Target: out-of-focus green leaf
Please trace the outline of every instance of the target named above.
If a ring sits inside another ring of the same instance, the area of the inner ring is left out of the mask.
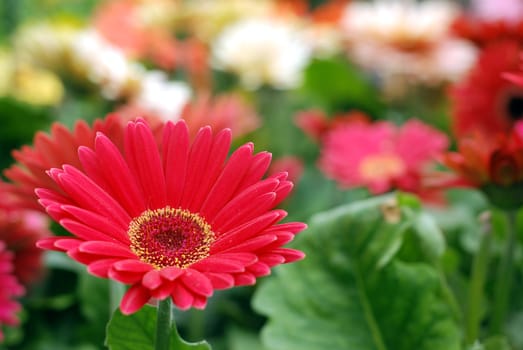
[[[237,327],[233,327],[227,331],[227,338],[228,342],[227,347],[228,350],[267,350],[262,345],[259,338],[259,334],[248,332]]]
[[[303,88],[305,92],[315,99],[331,112],[338,110],[345,110],[353,108],[360,109],[374,115],[381,113],[382,105],[379,99],[377,92],[367,77],[363,75],[361,71],[348,63],[347,60],[340,58],[332,58],[330,59],[317,59],[311,62],[304,72],[304,77]]]
[[[260,287],[254,299],[254,307],[261,313],[268,316],[269,320],[262,333],[262,339],[265,346],[272,350],[312,350],[321,349],[354,350],[455,350],[460,348],[460,338],[458,326],[453,319],[449,307],[442,299],[437,272],[431,265],[417,262],[405,263],[392,255],[387,263],[378,264],[380,257],[397,242],[389,236],[400,235],[413,224],[409,221],[395,221],[383,215],[383,205],[392,199],[388,196],[357,202],[314,216],[309,229],[297,238],[294,247],[302,250],[308,255],[302,262],[279,268],[276,275]]]
[[[145,306],[134,314],[127,316],[123,315],[119,309],[115,310],[107,328],[107,333],[106,344],[110,350],[153,350],[154,346],[156,319],[156,308]],[[173,327],[171,333],[171,344],[170,348],[173,350],[210,350],[211,348],[207,342],[189,343],[180,338],[175,327]]]
[[[466,350],[512,350],[506,338],[502,336],[496,336],[486,339],[484,342],[480,343],[478,342],[473,345]]]

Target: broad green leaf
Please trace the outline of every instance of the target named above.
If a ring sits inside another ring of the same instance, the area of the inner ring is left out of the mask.
[[[437,272],[430,264],[400,261],[398,257],[389,253],[388,261],[381,262],[384,252],[389,252],[398,241],[391,236],[399,237],[414,224],[403,216],[401,221],[387,220],[382,211],[382,205],[392,198],[388,196],[357,202],[314,216],[307,231],[299,235],[293,247],[303,250],[307,255],[303,261],[276,269],[278,273],[259,287],[253,302],[255,309],[270,318],[262,332],[262,339],[265,346],[272,350],[314,350],[321,349],[356,350],[455,350],[460,348],[460,335],[448,306],[442,299]]]
[[[154,345],[156,318],[156,308],[145,306],[134,314],[127,316],[123,315],[119,309],[115,310],[113,316],[108,325],[107,330],[106,344],[110,350],[154,350]],[[171,334],[171,344],[170,348],[173,350],[210,350],[211,348],[207,342],[189,343],[180,338],[175,326],[173,326]]]

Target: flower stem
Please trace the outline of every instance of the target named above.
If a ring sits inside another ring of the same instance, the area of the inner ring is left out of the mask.
[[[516,211],[506,211],[508,223],[508,235],[505,243],[505,247],[498,269],[496,277],[497,278],[495,286],[494,295],[493,313],[490,331],[492,335],[498,334],[502,334],[503,326],[507,315],[510,293],[514,271],[514,253],[516,245]]]
[[[156,334],[155,341],[154,350],[169,350],[170,346],[170,337],[172,326],[173,319],[172,316],[171,298],[169,297],[159,302],[157,312]]]
[[[472,273],[469,285],[468,294],[468,304],[465,328],[465,339],[467,345],[472,345],[478,339],[482,314],[482,302],[484,294],[484,287],[487,273],[490,254],[490,247],[492,238],[491,231],[491,227],[490,223],[485,223],[482,231],[480,234],[480,242],[479,247],[474,257],[472,269]]]

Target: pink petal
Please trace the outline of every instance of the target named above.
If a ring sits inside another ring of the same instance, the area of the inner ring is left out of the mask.
[[[103,260],[98,260],[93,262],[89,264],[87,268],[88,272],[98,277],[104,278],[108,278],[108,272],[109,270],[118,259],[101,259]]]
[[[178,207],[184,190],[184,186],[187,169],[189,146],[188,128],[185,122],[181,121],[175,124],[169,122],[164,126],[163,145],[163,163],[165,178],[168,179],[166,186],[168,204],[174,207]]]
[[[258,254],[259,261],[264,263],[271,267],[281,264],[285,263],[285,258],[282,256],[278,254],[272,253],[272,250],[270,253]]]
[[[117,240],[113,237],[109,236],[105,233],[101,232],[83,224],[71,219],[60,219],[60,225],[79,238],[83,240],[92,240],[111,241],[123,243],[123,242]]]
[[[36,242],[36,246],[39,248],[49,250],[56,250],[63,251],[63,249],[56,247],[55,242],[63,238],[59,237],[47,237],[41,239]]]
[[[162,283],[162,278],[160,277],[160,273],[157,269],[153,269],[144,274],[144,275],[142,279],[142,285],[151,290],[153,290],[159,287]]]
[[[141,186],[144,195],[146,207],[157,208],[161,208],[166,206],[166,186],[162,164],[157,144],[152,133],[151,129],[142,122],[137,122],[128,124],[125,136],[125,153],[128,164],[137,181]]]
[[[99,160],[100,168],[94,170],[99,172],[102,171],[107,182],[111,193],[133,217],[142,213],[145,207],[144,197],[135,179],[132,175],[128,165],[117,147],[106,137],[102,133],[96,136],[96,154]]]
[[[285,263],[288,263],[300,260],[304,258],[305,254],[301,251],[293,249],[285,248],[281,248],[279,249],[275,249],[270,252],[275,253],[280,255],[285,258]]]
[[[273,208],[273,203],[276,197],[274,191],[250,198],[250,200],[236,201],[232,201],[218,214],[217,215],[214,221],[211,225],[219,231],[227,231],[248,221],[258,216],[263,214]],[[234,212],[234,216],[230,214]]]
[[[232,138],[230,129],[224,129],[216,135],[207,159],[207,164],[202,164],[205,170],[204,172],[205,176],[201,180],[197,189],[190,200],[187,204],[187,208],[191,211],[195,212],[199,212],[203,202],[206,198],[212,186],[213,186],[221,171],[229,150]]]
[[[225,289],[230,288],[234,286],[234,278],[229,274],[224,273],[220,273],[206,272],[206,275],[212,284],[213,288],[216,289]]]
[[[201,208],[200,212],[207,220],[211,221],[215,215],[231,198],[247,170],[251,160],[253,147],[252,144],[247,144],[236,150],[231,156],[227,162],[222,172],[207,196],[207,197]]]
[[[201,310],[205,308],[207,304],[207,297],[206,297],[199,295],[194,295],[193,307]]]
[[[196,270],[188,268],[185,274],[181,276],[181,279],[187,289],[199,295],[202,295],[208,297],[213,294],[213,288],[211,283],[209,279],[203,274]]]
[[[260,236],[257,236],[237,245],[231,247],[231,248],[223,250],[223,252],[251,252],[266,246],[276,241],[277,241],[278,237],[274,234],[264,234]]]
[[[208,127],[204,127],[199,130],[190,149],[187,170],[187,176],[185,180],[184,190],[180,206],[183,207],[187,207],[191,199],[197,192],[200,184],[206,173],[206,167],[212,143],[212,130]]]
[[[113,266],[108,272],[108,277],[110,278],[118,281],[125,284],[134,284],[140,282],[141,282],[142,278],[143,278],[144,272],[134,271],[120,271],[114,268],[114,264]]]
[[[171,295],[173,299],[175,305],[182,310],[186,310],[191,307],[194,300],[193,294],[188,291],[182,284],[178,283],[176,283],[174,287],[173,291]]]
[[[120,225],[126,227],[131,220],[129,216],[115,200],[95,183],[78,170],[67,165],[64,165],[64,172],[57,175],[62,189],[68,193],[70,197],[78,203],[81,203],[84,208],[112,218]]]
[[[80,252],[84,253],[101,255],[106,256],[123,257],[132,258],[137,257],[130,250],[127,246],[118,243],[103,241],[89,241],[81,244],[79,247]]]
[[[273,210],[262,215],[238,227],[218,237],[217,241],[211,246],[211,253],[214,254],[228,248],[233,247],[266,230],[271,225],[285,217],[286,212],[282,210]]]
[[[150,298],[150,295],[148,290],[139,284],[135,284],[129,288],[123,297],[121,301],[120,306],[121,312],[125,315],[129,315],[137,311],[147,303]]]
[[[260,152],[254,156],[248,171],[241,182],[236,191],[235,194],[242,192],[243,190],[260,181],[262,177],[266,172],[270,164],[272,156],[269,152]]]
[[[54,244],[55,247],[61,249],[61,250],[66,251],[73,249],[77,249],[80,245],[84,243],[83,241],[73,238],[60,238],[62,239],[57,239]]]
[[[203,272],[213,272],[232,273],[236,273],[245,271],[245,265],[240,262],[228,259],[219,258],[212,256],[210,256],[196,263],[191,265],[191,268]]]
[[[179,276],[183,274],[185,270],[172,266],[174,267],[169,267],[163,268],[160,272],[161,275],[165,280],[172,281],[176,280]]]
[[[233,276],[235,281],[235,286],[242,286],[253,285],[256,283],[256,279],[254,275],[248,272],[243,272],[245,273],[236,274]]]
[[[146,272],[152,269],[153,267],[149,264],[143,262],[139,260],[133,259],[129,259],[125,260],[121,260],[115,263],[113,267],[115,270],[122,271],[130,271],[139,273],[140,272]]]
[[[272,272],[271,271],[270,267],[266,264],[262,262],[257,262],[247,267],[247,271],[253,274],[254,276],[259,277],[268,275]]]

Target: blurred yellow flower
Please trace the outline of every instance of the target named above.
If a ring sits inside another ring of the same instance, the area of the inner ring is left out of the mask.
[[[11,93],[15,98],[30,104],[39,105],[55,105],[61,102],[64,92],[64,88],[60,79],[52,72],[47,70],[41,69],[27,65],[23,65],[16,68],[12,77],[12,89]]]

